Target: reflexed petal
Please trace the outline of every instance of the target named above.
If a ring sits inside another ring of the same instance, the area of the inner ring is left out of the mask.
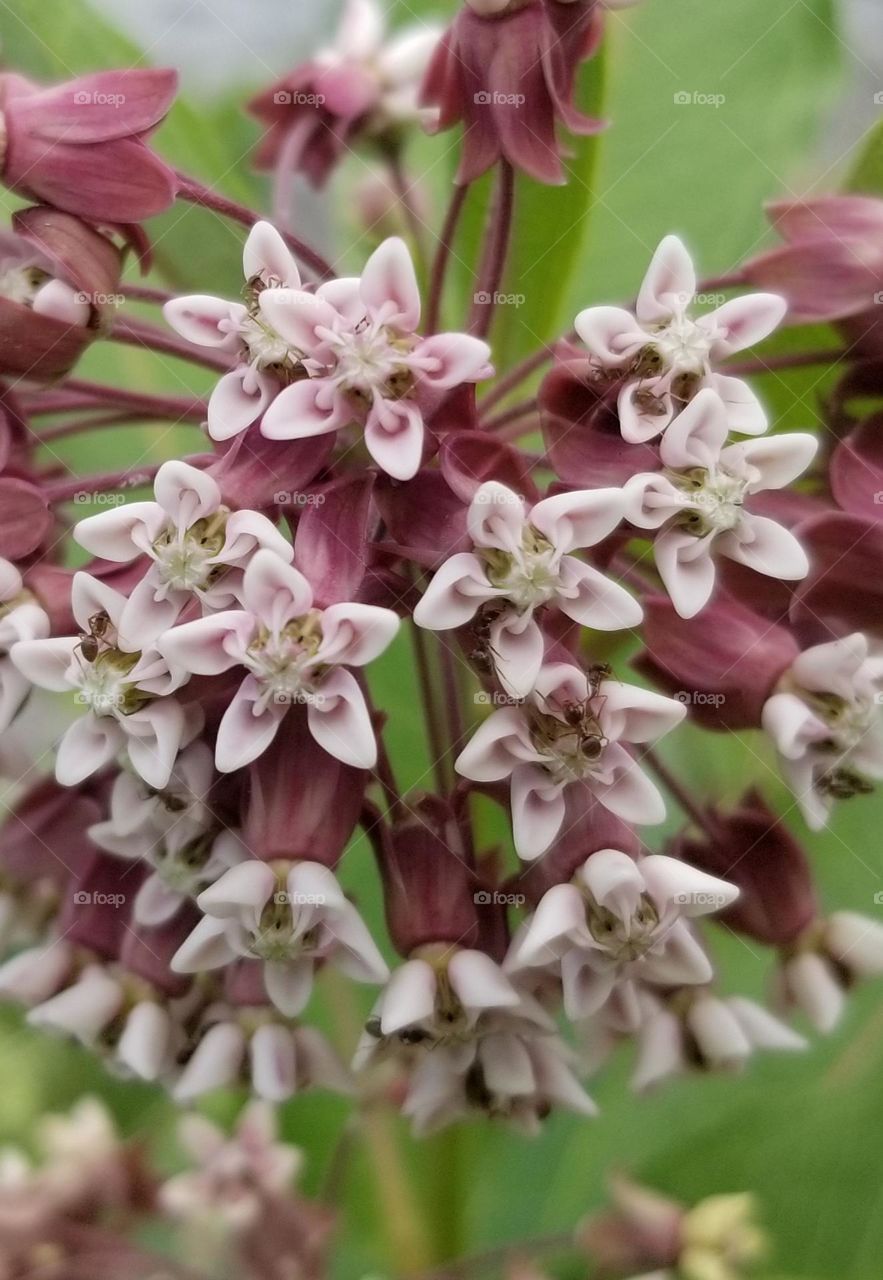
[[[256,709],[260,691],[252,677],[246,677],[223,716],[217,735],[215,762],[220,773],[233,772],[258,758],[271,744],[276,735],[280,722],[289,709],[289,704],[282,702],[270,702],[261,710]]]
[[[677,612],[682,618],[691,618],[700,612],[710,599],[714,588],[716,573],[711,551],[712,536],[701,538],[684,532],[670,530],[661,533],[656,539],[654,549],[657,568]]]
[[[452,556],[443,563],[433,577],[414,611],[414,621],[418,626],[432,630],[446,630],[462,626],[471,620],[481,605],[501,593],[489,584],[483,564],[473,553],[461,552]]]
[[[377,756],[377,747],[371,720],[361,688],[353,675],[342,668],[333,668],[323,679],[318,691],[308,698],[307,714],[311,733],[322,748],[337,759],[356,768],[374,768]]]
[[[360,603],[339,603],[328,607],[322,613],[322,642],[316,656],[317,661],[354,666],[362,666],[372,661],[386,650],[399,630],[400,620],[391,609]]]
[[[607,306],[597,306],[582,311],[575,319],[574,326],[579,336],[593,357],[606,367],[616,366],[633,357],[649,340],[649,335],[641,328],[632,314],[624,309]]]
[[[640,289],[635,312],[642,323],[661,323],[684,312],[694,297],[696,290],[696,275],[691,258],[683,242],[676,235],[668,235],[661,241],[654,254]]]
[[[555,839],[564,820],[566,808],[563,784],[551,781],[547,772],[530,765],[521,765],[512,773],[511,798],[514,845],[520,858],[531,861],[546,851]]]
[[[562,585],[556,597],[556,602],[563,613],[584,626],[603,631],[619,630],[639,626],[643,616],[642,606],[626,589],[592,567],[572,557],[566,557],[561,566],[560,573]]]
[[[784,317],[787,310],[787,303],[783,297],[769,293],[759,293],[731,299],[702,320],[711,328],[724,331],[724,336],[716,338],[712,347],[712,357],[718,359],[735,353],[761,341],[776,329]]]
[[[348,424],[353,418],[342,398],[335,395],[333,387],[322,378],[299,380],[281,391],[264,414],[260,429],[262,435],[271,440],[301,439],[331,433]]]
[[[406,400],[393,401],[376,398],[369,414],[364,431],[365,444],[374,461],[390,476],[398,480],[408,480],[414,477],[419,469],[422,458],[425,432],[422,412],[416,403]]]
[[[702,388],[670,425],[661,441],[660,452],[663,465],[677,470],[695,467],[709,468],[716,464],[727,439],[729,427],[725,405],[716,392],[708,388]]]
[[[125,735],[114,717],[96,717],[88,712],[70,725],[59,743],[56,760],[56,780],[64,786],[75,786],[100,769],[111,763],[125,743]]]
[[[292,289],[299,289],[301,284],[300,275],[295,261],[283,238],[274,226],[266,221],[258,221],[252,228],[246,240],[243,251],[243,268],[245,280],[250,281],[259,276],[265,284],[272,280]]]
[[[360,289],[361,295],[369,310],[375,316],[382,316],[385,322],[407,332],[412,332],[419,323],[421,307],[420,293],[412,258],[405,243],[400,237],[390,237],[381,244],[369,258],[362,273]]]
[[[722,554],[768,576],[786,580],[800,580],[809,573],[809,560],[799,541],[790,530],[770,519],[745,512],[737,530],[721,536],[718,541],[718,548]]]
[[[221,376],[210,396],[207,413],[209,435],[216,441],[225,441],[247,429],[269,405],[277,385],[270,376],[254,371],[246,366],[241,366]]]
[[[622,490],[613,487],[558,494],[543,500],[532,508],[528,516],[530,524],[546,537],[559,552],[564,553],[597,545],[617,528],[624,516],[624,503]]]
[[[807,469],[818,451],[818,438],[805,433],[788,433],[781,435],[746,441],[731,445],[724,450],[721,459],[725,467],[752,467],[760,473],[759,479],[749,485],[749,492],[780,489],[787,486]]]
[[[384,1036],[396,1034],[404,1028],[430,1020],[434,1015],[437,984],[435,972],[429,964],[419,959],[413,959],[394,969],[383,995],[381,1009],[381,1031]]]
[[[525,521],[525,511],[523,499],[513,491],[497,481],[488,481],[480,486],[474,496],[468,512],[467,521],[468,532],[476,546],[501,550],[511,553],[520,548]]]
[[[163,306],[163,314],[166,321],[180,336],[197,345],[214,347],[233,352],[238,349],[240,341],[238,334],[239,324],[246,314],[246,306],[207,295],[191,295],[170,300]]]

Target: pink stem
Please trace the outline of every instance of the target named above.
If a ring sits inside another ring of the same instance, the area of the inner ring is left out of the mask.
[[[456,232],[468,192],[470,187],[457,185],[454,190],[438,240],[438,245],[432,268],[426,322],[426,334],[434,334],[438,327],[445,282]]]
[[[229,371],[231,364],[227,356],[195,345],[174,336],[155,326],[132,320],[119,320],[114,326],[108,337],[110,341],[167,354],[214,370]]]
[[[501,161],[497,189],[489,220],[483,256],[478,279],[478,291],[473,305],[469,328],[472,334],[481,338],[486,338],[491,328],[496,309],[496,300],[502,285],[511,236],[514,202],[514,170],[507,161]],[[488,301],[482,302],[483,296]]]
[[[154,303],[162,305],[176,297],[173,293],[167,290],[124,282],[123,286],[125,299]]]
[[[480,402],[480,408],[484,413],[493,408],[515,390],[534,373],[555,357],[555,347],[544,347],[512,368]],[[564,341],[576,339],[576,334],[567,334]]]
[[[187,175],[180,174],[181,185],[178,190],[178,198],[208,209],[249,228],[262,219],[261,215],[248,207],[226,198]],[[318,252],[284,229],[280,233],[295,256],[323,280],[333,278],[335,273],[333,268]]]
[[[771,356],[765,359],[761,354],[754,359],[732,364],[726,364],[722,367],[727,373],[742,376],[755,374],[760,375],[767,372],[828,364],[838,364],[847,356],[847,352],[841,348]]]
[[[532,398],[516,404],[496,415],[482,420],[481,425],[482,429],[493,432],[500,432],[504,428],[518,422],[523,418],[539,413],[539,406],[536,398]]]
[[[652,748],[646,748],[641,754],[642,761],[648,764],[688,818],[716,844],[720,839],[720,831],[712,815],[704,811],[693,799],[687,790],[678,780]]]
[[[89,495],[106,493],[114,490],[136,488],[149,484],[155,477],[163,463],[155,463],[139,468],[132,468],[115,472],[76,477],[46,486],[44,491],[51,504],[58,504],[70,501],[81,494]],[[209,465],[215,458],[214,454],[205,454],[186,458],[189,464],[197,467]]]
[[[63,412],[79,408],[91,408],[105,405],[110,408],[121,408],[141,412],[146,415],[167,418],[185,418],[201,421],[205,416],[207,404],[200,398],[171,397],[132,392],[126,389],[83,380],[70,379],[64,383],[64,390],[73,394],[64,402],[53,401],[44,407],[36,396],[30,411],[33,415]]]

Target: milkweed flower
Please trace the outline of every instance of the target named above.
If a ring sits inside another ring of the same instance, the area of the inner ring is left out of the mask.
[[[310,377],[291,384],[277,396],[262,418],[261,431],[272,440],[289,440],[328,434],[357,423],[363,427],[366,448],[379,467],[397,480],[411,479],[419,469],[424,449],[425,415],[452,389],[479,381],[490,374],[488,345],[465,333],[444,333],[422,338],[417,334],[422,304],[412,261],[405,243],[395,236],[387,240],[370,256],[361,277],[329,282],[310,294],[294,287],[264,291],[260,297],[261,316],[298,352]]]
[[[431,121],[435,112],[419,105],[417,92],[442,28],[423,22],[390,35],[385,32],[384,14],[376,0],[347,0],[332,43],[286,74],[271,87],[251,100],[247,108],[266,128],[255,157],[258,168],[303,173],[317,186],[323,185],[338,162],[361,141],[373,143],[382,148],[395,146],[408,126]]]
[[[85,518],[77,523],[72,534],[80,545],[99,558],[124,564],[145,556],[153,563],[130,593],[122,612],[120,626],[126,634],[154,638],[174,624],[187,604],[194,598],[206,614],[240,602],[244,569],[257,549],[265,548],[286,562],[292,561],[293,548],[266,516],[254,511],[232,511],[222,503],[220,489],[212,476],[181,461],[169,461],[160,468],[154,481],[155,501],[129,503]]]
[[[472,183],[501,158],[542,184],[562,184],[566,179],[562,158],[565,153],[555,134],[558,123],[575,134],[595,134],[604,123],[581,113],[572,101],[578,66],[595,52],[601,33],[599,10],[591,0],[467,0],[438,44],[425,78],[422,100],[439,109],[437,129],[446,129],[461,121],[464,127],[463,151],[457,175],[458,184]]]
[[[16,567],[8,561],[0,558],[0,732],[7,730],[22,706],[31,688],[30,682],[19,670],[10,657],[11,650],[18,641],[45,639],[50,633],[50,621],[44,610],[24,587],[21,575]]]
[[[712,388],[700,390],[665,433],[659,448],[664,471],[638,474],[625,483],[627,517],[638,527],[657,530],[653,545],[657,568],[679,614],[687,619],[696,615],[711,598],[715,582],[714,556],[718,553],[774,578],[797,581],[809,572],[809,561],[795,535],[784,526],[750,509],[751,497],[761,491],[784,488],[805,470],[818,450],[815,437],[796,432],[728,445],[727,407]]]
[[[343,893],[332,871],[316,862],[301,861],[290,864],[280,860],[272,865],[250,858],[231,869],[198,895],[197,903],[204,917],[179,949],[171,964],[177,973],[199,973],[247,958],[262,960],[266,993],[281,1012],[292,1018],[302,1011],[310,996],[316,966],[323,959],[339,965],[350,977],[367,982],[382,982],[388,975],[387,967],[361,917]]]
[[[683,719],[687,708],[670,698],[610,679],[593,682],[586,672],[568,663],[549,663],[541,669],[533,691],[523,704],[496,709],[480,727],[456,761],[457,772],[481,784],[510,778],[514,843],[519,856],[527,860],[537,858],[551,845],[565,817],[565,792],[569,786],[585,786],[601,804],[630,823],[649,824],[660,822],[666,814],[662,796],[627,749],[626,744],[653,742],[667,733]]]
[[[533,688],[543,662],[545,641],[534,613],[545,606],[554,606],[580,625],[606,631],[634,627],[642,620],[641,607],[624,588],[571,553],[598,544],[618,526],[624,514],[625,496],[618,489],[599,489],[554,495],[528,508],[519,494],[492,480],[478,487],[469,509],[466,523],[475,551],[457,553],[442,564],[413,612],[416,624],[435,631],[464,626],[478,614],[488,624],[487,647],[495,671],[508,694],[524,698]]]
[[[726,406],[728,429],[750,435],[762,434],[768,426],[766,414],[748,382],[714,369],[714,363],[767,337],[781,321],[787,308],[784,299],[775,294],[761,293],[733,299],[694,319],[688,309],[698,290],[694,268],[686,248],[676,236],[667,236],[657,248],[639,292],[635,313],[606,305],[588,308],[577,315],[574,326],[598,368],[623,381],[617,402],[622,436],[632,444],[654,439],[665,431],[687,403],[705,386],[715,390]]]
[[[883,778],[883,730],[880,713],[883,702],[883,659],[871,650],[867,637],[859,632],[803,651],[780,679],[776,690],[763,706],[762,723],[778,751],[782,767],[808,825],[816,831],[825,825],[835,801],[871,792],[875,781]]]
[[[849,989],[861,981],[883,974],[883,927],[876,921],[851,911],[836,911],[827,918],[817,918],[788,946],[783,948],[775,983],[776,993],[787,1011],[801,1011],[816,1031],[827,1035],[836,1027],[844,1011]]]
[[[286,713],[305,708],[311,734],[332,757],[359,768],[371,768],[376,760],[376,741],[362,690],[348,667],[364,665],[380,655],[393,640],[400,622],[391,609],[360,603],[337,603],[322,609],[315,607],[312,589],[303,574],[267,548],[254,553],[245,571],[242,590],[243,609],[227,610],[169,629],[157,642],[170,667],[184,680],[188,675],[214,676],[238,666],[247,672],[219,726],[216,748],[216,766],[225,773],[252,762],[270,746]]]
[[[134,770],[151,786],[161,789],[167,784],[179,750],[194,719],[171,694],[175,683],[166,660],[150,642],[141,650],[141,640],[120,630],[127,597],[91,575],[82,571],[73,577],[72,609],[82,633],[77,636],[20,640],[12,646],[11,657],[18,671],[32,683],[51,691],[74,693],[86,712],[67,729],[57,749],[56,779],[71,787],[106,766],[125,750]]]
[[[243,269],[245,280],[245,302],[233,302],[207,295],[190,295],[172,299],[162,308],[167,324],[188,341],[229,354],[235,366],[221,377],[210,395],[208,407],[208,430],[212,438],[222,442],[244,431],[260,416],[283,386],[295,378],[304,376],[300,352],[275,330],[260,307],[260,298],[265,290],[300,289],[301,277],[294,258],[276,229],[269,222],[258,222],[250,231],[243,249]]]
[[[724,909],[739,895],[736,887],[673,858],[653,854],[638,861],[617,849],[601,849],[590,856],[569,882],[550,887],[513,941],[504,967],[511,976],[538,968],[550,968],[562,978],[565,1012],[575,1022],[595,1014],[617,986],[630,988],[629,999],[636,1001],[634,982],[666,986],[708,982],[713,974],[711,962],[690,929],[689,919]]]

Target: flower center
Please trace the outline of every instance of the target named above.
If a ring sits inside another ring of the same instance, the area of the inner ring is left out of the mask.
[[[172,529],[163,532],[153,544],[154,555],[160,580],[169,589],[190,591],[208,588],[226,568],[214,562],[224,543],[224,527],[228,512],[223,508],[210,519],[202,519],[183,532]]]
[[[675,486],[688,496],[691,505],[677,517],[677,523],[687,531],[699,537],[731,530],[740,524],[749,478],[737,476],[719,467],[710,470],[697,468],[684,472],[668,472],[669,478]]]
[[[301,701],[305,693],[311,692],[323,673],[323,669],[315,664],[315,656],[322,641],[321,618],[320,610],[312,610],[301,617],[292,620],[277,632],[260,627],[246,652],[244,663],[261,685],[263,690],[262,707],[271,701],[291,703]]]
[[[130,715],[150,700],[150,696],[126,679],[141,657],[140,653],[127,653],[113,647],[103,648],[91,662],[84,654],[81,641],[78,654],[82,676],[78,698],[86,703],[96,716],[111,716]]]
[[[146,855],[157,875],[167,887],[183,895],[194,897],[206,886],[205,869],[212,851],[213,837],[204,836],[191,841],[177,849],[171,850],[163,844]]]
[[[662,359],[666,369],[679,373],[702,374],[706,369],[714,335],[710,330],[699,325],[684,313],[676,317],[656,332],[653,342]]]
[[[408,395],[414,384],[414,375],[408,359],[415,341],[410,337],[402,337],[385,325],[365,318],[354,329],[329,336],[336,355],[335,379],[342,390],[370,402],[376,392],[389,399],[399,399]]]
[[[636,960],[642,957],[653,947],[659,922],[659,916],[656,907],[646,894],[642,894],[638,905],[634,912],[624,917],[599,904],[591,896],[586,899],[586,920],[589,930],[602,949],[619,962]]]
[[[523,533],[522,546],[514,554],[496,549],[478,549],[487,567],[487,576],[493,586],[506,592],[507,596],[519,610],[524,611],[548,602],[556,593],[560,580],[558,564],[560,558],[556,549],[537,531],[528,525]]]
[[[30,307],[39,289],[51,278],[47,272],[36,266],[8,262],[0,264],[0,295],[15,303]]]

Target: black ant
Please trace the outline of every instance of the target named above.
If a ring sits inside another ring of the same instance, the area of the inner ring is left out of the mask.
[[[581,701],[568,701],[563,704],[561,711],[565,724],[577,734],[580,754],[588,761],[593,763],[599,760],[609,741],[601,727],[599,716],[607,697],[599,693],[602,683],[613,675],[609,664],[595,664],[586,672],[587,690],[586,697]],[[600,706],[593,705],[600,697]]]
[[[504,605],[492,603],[483,607],[476,616],[471,628],[471,632],[475,642],[475,647],[470,654],[470,659],[476,667],[486,672],[492,671],[494,667],[494,660],[497,656],[490,643],[491,628],[503,612]]]
[[[91,616],[88,620],[88,632],[79,634],[78,650],[88,664],[93,664],[97,659],[110,627],[110,619],[105,611],[101,611]]]

